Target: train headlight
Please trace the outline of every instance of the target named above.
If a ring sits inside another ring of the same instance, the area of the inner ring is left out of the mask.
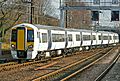
[[[16,48],[14,44],[11,45],[11,46],[14,50]]]
[[[11,47],[14,48],[16,46],[12,44]]]
[[[29,49],[33,49],[33,45],[29,45],[28,48]]]

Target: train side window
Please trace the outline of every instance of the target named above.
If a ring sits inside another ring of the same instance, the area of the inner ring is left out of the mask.
[[[113,36],[114,40],[118,39],[118,36]]]
[[[64,42],[65,40],[65,35],[63,34],[52,34],[52,41],[55,42]]]
[[[80,41],[80,35],[78,34],[76,34],[76,41]]]
[[[47,41],[47,33],[42,33],[42,43],[46,43]]]
[[[91,40],[90,37],[90,35],[83,35],[83,40],[87,41],[90,40]]]
[[[98,36],[99,40],[102,40],[102,36],[100,35]]]
[[[112,38],[113,37],[109,36],[109,40],[112,40]]]
[[[100,4],[100,0],[94,0],[93,3],[96,4]]]
[[[39,38],[39,43],[41,43],[41,41],[40,32],[37,32],[37,38]]]
[[[92,39],[95,40],[96,40],[96,39],[95,35],[92,35]]]
[[[41,37],[40,36],[40,33],[38,31],[37,33],[37,38]]]
[[[120,2],[117,0],[112,0],[112,4],[118,4]]]
[[[103,40],[108,40],[108,36],[103,36]]]
[[[56,35],[54,34],[52,34],[52,42],[56,42]]]
[[[11,41],[15,41],[13,42],[17,41],[17,30],[14,29],[12,30]]]
[[[68,34],[68,41],[72,41],[73,39],[72,38],[72,34]]]

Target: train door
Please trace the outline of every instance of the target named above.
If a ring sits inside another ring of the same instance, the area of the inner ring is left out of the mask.
[[[27,56],[27,54],[25,52],[25,28],[19,27],[17,29],[17,54],[18,58],[26,58]]]

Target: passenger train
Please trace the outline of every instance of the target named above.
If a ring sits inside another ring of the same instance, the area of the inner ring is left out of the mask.
[[[36,25],[31,24],[24,23],[20,24],[19,24],[13,27],[12,26],[11,37],[11,53],[13,58],[16,59],[39,59],[43,57],[50,57],[62,54],[67,54],[68,52],[72,52],[77,50],[84,50],[84,49],[88,50],[88,49],[97,47],[104,46],[116,45],[119,41],[119,37],[117,33],[101,31],[94,31],[90,30],[74,29],[69,29],[58,27],[49,26],[34,24]]]

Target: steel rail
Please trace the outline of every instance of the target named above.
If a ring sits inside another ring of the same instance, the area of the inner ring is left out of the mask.
[[[1,69],[0,67],[0,73],[2,71],[6,71],[18,68],[19,67],[27,66],[30,65],[44,62],[49,60],[53,61],[56,60],[63,58],[63,56],[60,56],[56,57],[47,59],[39,60],[33,62],[32,60],[32,62],[28,62],[20,64],[19,65],[16,61],[15,63],[13,62],[1,64],[0,65]],[[72,56],[70,55],[66,55],[68,56],[66,57]],[[77,53],[77,52],[73,54],[72,55],[74,55]],[[86,52],[85,50],[84,52]]]
[[[34,81],[38,81],[47,80],[52,77],[70,68],[74,66],[84,62],[85,61],[86,61],[91,58],[96,57],[94,56],[99,55],[99,53],[103,52],[103,50],[101,51],[100,52],[95,54],[91,56],[76,62],[70,65],[66,66],[65,67],[50,73],[42,76],[38,78],[31,80]],[[106,50],[105,48],[104,50]]]
[[[94,81],[101,81],[110,70],[111,68],[112,70],[112,68],[119,58],[120,56],[120,54],[118,54],[111,64],[104,70],[105,71],[101,73]]]
[[[65,81],[73,77],[79,73],[93,65],[100,60],[106,56],[112,51],[115,49],[113,49],[109,51],[104,55],[96,60],[92,62],[86,66],[78,70],[66,77],[59,81]]]
[[[50,60],[56,60],[62,58],[61,56],[53,58],[52,58],[41,60],[29,62],[24,63],[20,64],[11,62],[11,63],[0,64],[0,68],[1,66],[0,71],[0,72],[4,71],[8,71],[14,69],[21,67],[30,65],[44,62]]]

